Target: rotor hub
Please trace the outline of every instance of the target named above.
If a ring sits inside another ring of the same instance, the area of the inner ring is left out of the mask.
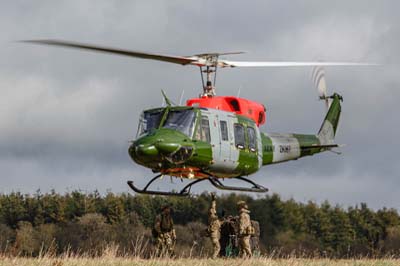
[[[218,66],[217,65],[218,61],[218,57],[214,60],[217,60],[212,64],[208,65],[204,67],[199,65],[200,69],[201,76],[203,88],[203,93],[199,96],[202,97],[207,97],[207,98],[216,96],[215,95],[215,87],[217,71]],[[212,61],[207,61],[210,62]]]

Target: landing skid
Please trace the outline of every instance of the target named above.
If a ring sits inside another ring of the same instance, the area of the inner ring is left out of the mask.
[[[174,192],[150,190],[148,189],[151,184],[162,176],[162,174],[160,174],[151,179],[143,189],[140,189],[135,186],[133,181],[127,181],[128,186],[137,193],[142,194],[158,195],[167,196],[189,196],[192,186],[200,182],[207,180],[215,187],[221,190],[236,191],[250,192],[263,193],[268,192],[268,189],[246,178],[242,177],[235,177],[230,179],[236,179],[250,183],[253,187],[242,187],[228,186],[224,185],[221,181],[214,177],[210,177],[196,180],[191,182],[178,192]]]
[[[208,179],[212,185],[219,189],[224,190],[238,191],[249,192],[263,193],[268,192],[268,188],[266,188],[246,178],[242,177],[235,177],[231,179],[237,179],[249,183],[254,186],[252,187],[240,187],[228,186],[224,185],[221,181],[214,177],[209,177]]]

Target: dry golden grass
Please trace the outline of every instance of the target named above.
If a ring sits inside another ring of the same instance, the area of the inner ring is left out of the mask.
[[[381,259],[368,259],[364,258],[356,259],[342,259],[338,260],[322,258],[298,258],[294,257],[280,258],[273,254],[269,256],[254,257],[249,259],[234,258],[224,259],[220,258],[215,260],[206,257],[207,255],[203,258],[191,258],[189,253],[189,258],[185,257],[172,259],[168,257],[163,258],[155,257],[148,259],[144,259],[144,248],[142,248],[147,246],[141,244],[136,247],[141,247],[128,254],[120,252],[118,246],[112,245],[107,246],[101,253],[103,255],[96,257],[74,253],[68,251],[63,254],[57,256],[50,250],[44,251],[37,257],[29,257],[6,255],[0,253],[0,266],[159,266],[157,265],[166,266],[256,266],[260,265],[273,266],[400,266],[400,259],[389,257]]]
[[[120,257],[106,256],[94,258],[84,257],[70,257],[61,257],[57,258],[53,257],[26,258],[16,257],[13,258],[7,257],[0,258],[0,266],[87,266],[156,266],[160,265],[165,266],[173,265],[180,266],[221,266],[225,265],[230,266],[251,266],[255,265],[278,266],[400,266],[400,260],[392,259],[367,259],[341,260],[319,259],[303,259],[297,258],[277,259],[265,257],[248,259],[219,259],[215,260],[209,259],[190,259],[186,258],[178,259],[162,259],[158,258],[150,259],[144,259],[132,257]]]
[[[219,259],[215,260],[207,259],[152,259],[148,260],[133,258],[67,258],[63,259],[49,258],[7,258],[0,261],[0,266],[15,266],[66,266],[126,266],[154,266],[158,265],[195,266],[212,265],[219,266],[225,265],[234,266],[247,266],[257,265],[280,266],[351,266],[381,266],[396,266],[400,265],[400,261],[387,259],[379,260],[339,260],[317,259],[281,259],[259,258],[245,260],[243,259]]]

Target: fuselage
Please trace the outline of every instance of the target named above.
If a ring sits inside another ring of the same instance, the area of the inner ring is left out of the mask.
[[[318,135],[280,134],[261,133],[255,122],[247,117],[230,112],[215,109],[181,106],[150,109],[143,112],[139,125],[138,136],[129,149],[129,153],[132,159],[137,163],[158,172],[168,175],[186,178],[204,178],[211,176],[222,178],[245,176],[255,173],[264,165],[292,160],[326,150],[318,146],[321,142]]]

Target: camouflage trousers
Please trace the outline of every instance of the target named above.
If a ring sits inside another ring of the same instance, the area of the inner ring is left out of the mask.
[[[173,256],[174,254],[175,234],[174,232],[167,232],[159,234],[159,235],[156,239],[157,254],[160,256],[167,255]]]
[[[250,235],[239,236],[239,255],[242,257],[251,257],[252,255],[252,253],[250,245]]]
[[[218,231],[214,232],[211,232],[210,236],[213,246],[213,253],[212,257],[213,259],[217,258],[220,252],[220,232]]]

